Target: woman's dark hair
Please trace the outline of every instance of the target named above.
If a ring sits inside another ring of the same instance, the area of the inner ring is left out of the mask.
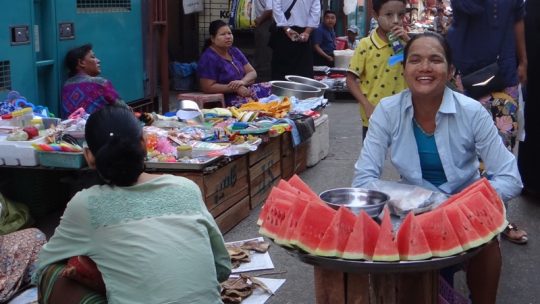
[[[224,26],[228,26],[228,24],[222,20],[218,19],[211,22],[209,26],[209,33],[211,37],[215,37],[217,34],[220,28]],[[203,49],[204,50],[210,46],[211,44],[211,38],[207,38],[209,39],[206,39],[204,44]]]
[[[146,156],[146,150],[142,142],[142,128],[140,123],[131,111],[126,107],[110,105],[90,115],[85,127],[85,138],[89,148],[95,158],[97,171],[104,182],[110,185],[121,186],[130,186],[134,184],[144,169],[144,160]]]
[[[93,49],[92,44],[85,44],[83,45],[73,49],[69,50],[65,58],[65,63],[67,67],[69,70],[69,77],[75,76],[78,73],[77,68],[79,61],[79,60],[83,60],[86,55]]]
[[[406,4],[406,0],[372,0],[372,2],[373,10],[378,14],[383,4],[387,3],[385,2],[396,1],[400,1]]]
[[[406,65],[408,59],[408,55],[410,47],[415,41],[421,38],[429,37],[437,40],[442,47],[444,52],[445,58],[447,62],[449,67],[452,65],[452,55],[450,47],[446,39],[441,35],[435,32],[427,31],[422,33],[414,35],[409,41],[406,45],[404,49],[404,59],[403,64]]]

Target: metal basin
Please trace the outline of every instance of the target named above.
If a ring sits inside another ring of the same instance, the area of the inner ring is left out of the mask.
[[[344,206],[350,209],[354,213],[358,215],[362,209],[371,217],[377,217],[381,212],[386,202],[390,199],[389,195],[382,192],[357,188],[337,188],[324,191],[318,196],[332,208],[337,209],[341,206]]]
[[[286,75],[285,78],[289,81],[305,84],[321,89],[321,94],[320,96],[324,95],[325,91],[325,90],[330,89],[328,85],[322,82],[309,78],[301,76],[295,75]]]
[[[299,99],[306,99],[308,98],[322,96],[322,92],[319,88],[309,85],[296,82],[286,81],[271,81],[271,93],[280,96],[294,96]]]

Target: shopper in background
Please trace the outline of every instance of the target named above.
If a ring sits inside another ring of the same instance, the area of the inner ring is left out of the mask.
[[[258,75],[257,81],[269,81],[271,76],[271,67],[272,49],[268,46],[270,35],[270,27],[272,23],[272,0],[255,0],[255,16],[256,14],[255,23],[254,36],[255,42],[254,67]]]
[[[303,1],[291,0],[273,0],[272,5],[273,17],[276,24],[272,31],[270,39],[270,46],[273,50],[272,63],[272,80],[284,80],[285,76],[290,74],[313,78],[313,55],[311,43],[311,32],[319,26],[321,9],[321,5],[319,0],[307,0]]]
[[[405,48],[404,72],[409,89],[398,94],[384,99],[376,108],[370,120],[369,130],[359,158],[355,166],[355,175],[352,183],[352,187],[362,187],[381,178],[382,170],[388,151],[392,163],[402,178],[402,182],[451,195],[456,193],[480,178],[478,167],[478,154],[484,159],[487,169],[494,174],[488,180],[505,202],[519,195],[522,186],[515,157],[502,143],[490,116],[481,105],[474,100],[445,86],[453,73],[451,52],[447,43],[441,35],[433,32],[426,32],[412,38]],[[495,238],[466,264],[468,286],[471,293],[472,303],[495,303],[501,268],[501,255],[498,240]]]
[[[336,35],[334,29],[336,22],[336,12],[329,10],[325,10],[323,17],[323,21],[318,28],[313,31],[312,40],[314,56],[314,66],[327,66],[334,67],[334,55],[333,53],[336,48]]]
[[[504,1],[492,0],[452,0],[453,21],[447,33],[447,37],[455,57],[455,66],[461,75],[467,75],[497,61],[499,68],[499,74],[502,78],[504,88],[499,92],[493,92],[477,99],[492,115],[493,120],[506,147],[511,151],[514,147],[518,128],[517,121],[518,99],[518,83],[526,85],[527,77],[527,57],[525,45],[524,22],[524,0],[508,0]],[[525,230],[518,229],[516,225],[511,223],[503,233],[503,237],[515,243],[525,244],[528,240]],[[484,175],[488,176],[493,173],[484,171]]]
[[[356,25],[352,25],[348,27],[347,32],[347,43],[345,47],[347,49],[355,50],[358,44],[359,44],[359,40],[357,38],[359,31],[358,27]]]
[[[62,118],[66,118],[72,113],[82,107],[89,115],[90,114],[102,108],[106,105],[115,104],[120,104],[125,105],[110,81],[100,76],[101,72],[100,61],[93,52],[91,44],[86,44],[73,49],[66,54],[65,63],[69,71],[69,77],[64,84],[62,91]]]
[[[350,62],[349,68],[347,73],[346,80],[349,91],[360,105],[363,129],[362,130],[363,138],[365,138],[368,127],[368,121],[375,107],[382,98],[395,94],[406,88],[405,81],[403,77],[403,67],[401,63],[390,65],[389,60],[394,55],[394,50],[389,41],[388,35],[391,34],[400,39],[400,43],[404,43],[410,39],[402,25],[403,16],[406,14],[405,0],[373,0],[373,7],[378,24],[378,27],[367,37],[361,39]]]
[[[519,148],[518,163],[523,180],[524,186],[523,194],[538,200],[540,199],[540,163],[536,157],[540,151],[540,129],[535,122],[540,116],[540,85],[540,76],[538,73],[540,70],[540,40],[536,37],[540,31],[540,2],[536,1],[526,1],[525,29],[526,39],[526,46],[528,59],[527,74],[527,98],[525,101],[524,113],[525,123],[525,140],[519,143]]]
[[[250,98],[255,99],[268,96],[270,93],[270,85],[266,83],[254,84],[257,77],[257,73],[245,56],[239,49],[233,46],[234,38],[230,28],[223,20],[215,20],[210,23],[209,28],[210,38],[206,41],[205,48],[199,60],[197,72],[199,77],[200,85],[202,91],[209,94],[216,93],[220,93],[224,94],[226,106],[238,106],[247,102]]]
[[[227,279],[231,270],[230,258],[218,227],[205,205],[199,187],[193,182],[180,176],[147,174],[143,171],[146,149],[141,126],[129,109],[116,106],[108,106],[90,115],[85,128],[85,138],[88,145],[84,152],[89,167],[96,170],[103,183],[79,192],[70,201],[53,236],[41,251],[36,279],[41,303],[82,303],[92,300],[96,303],[221,303],[219,282]],[[106,294],[101,294],[78,282],[65,277],[66,259],[80,256],[91,258],[101,273],[106,289]]]

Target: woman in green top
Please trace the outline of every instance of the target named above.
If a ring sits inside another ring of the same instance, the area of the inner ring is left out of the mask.
[[[221,303],[219,282],[226,280],[230,273],[230,260],[221,234],[213,218],[205,207],[200,190],[195,183],[185,178],[169,175],[156,175],[143,172],[146,152],[141,126],[128,108],[113,106],[107,106],[90,116],[86,124],[85,135],[88,146],[85,150],[85,156],[90,167],[96,169],[104,184],[91,187],[76,194],[69,203],[53,236],[40,253],[38,271],[34,279],[39,287],[40,303],[83,303],[90,300],[99,303]],[[87,256],[95,262],[107,289],[105,295],[97,293],[85,286],[62,276],[66,259],[76,256]]]

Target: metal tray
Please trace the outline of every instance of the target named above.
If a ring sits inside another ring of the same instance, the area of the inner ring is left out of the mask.
[[[352,273],[392,273],[415,272],[421,272],[441,269],[464,262],[476,255],[486,244],[469,250],[453,256],[415,261],[381,262],[377,261],[353,260],[348,260],[337,258],[322,257],[306,253],[299,249],[294,249],[282,246],[279,246],[291,252],[301,261],[308,264],[331,270]]]
[[[146,168],[151,169],[177,170],[201,170],[223,157],[221,156],[215,156],[211,157],[207,156],[202,156],[193,158],[188,161],[182,161],[171,163],[173,162],[158,162],[146,161],[145,164]]]

